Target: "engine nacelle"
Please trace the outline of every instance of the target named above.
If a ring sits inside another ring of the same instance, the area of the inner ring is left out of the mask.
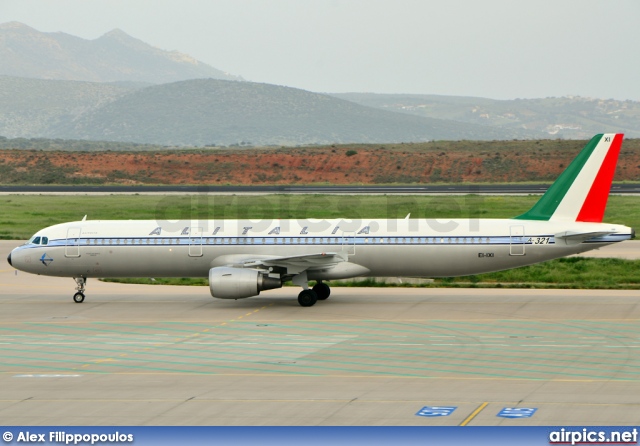
[[[282,287],[282,281],[278,278],[273,278],[252,269],[246,269],[226,267],[216,267],[209,270],[209,276],[210,292],[213,297],[224,299],[234,299],[245,298],[258,295],[260,291],[278,288]]]

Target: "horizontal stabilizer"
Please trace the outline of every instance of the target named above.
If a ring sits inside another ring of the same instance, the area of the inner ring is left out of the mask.
[[[608,235],[613,233],[616,231],[606,231],[588,232],[584,232],[566,231],[555,235],[556,243],[563,241],[567,245],[572,245],[579,244],[587,240],[599,237]]]

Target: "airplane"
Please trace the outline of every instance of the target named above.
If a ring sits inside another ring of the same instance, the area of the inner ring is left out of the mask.
[[[111,221],[85,220],[59,224],[38,231],[27,243],[12,250],[8,257],[9,264],[19,270],[38,275],[70,277],[76,281],[75,303],[84,302],[87,278],[107,277],[208,277],[211,296],[223,299],[239,299],[259,295],[261,291],[280,288],[287,280],[302,288],[297,300],[301,306],[308,307],[328,298],[331,291],[326,281],[356,277],[448,277],[477,274],[519,267],[587,251],[634,238],[636,232],[629,227],[602,222],[609,193],[624,135],[611,133],[595,135],[534,206],[522,215],[507,219],[455,219],[447,221],[423,219],[242,220],[190,220],[174,222],[147,220]]]

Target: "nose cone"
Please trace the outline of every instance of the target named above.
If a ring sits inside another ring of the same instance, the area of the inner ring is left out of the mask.
[[[12,266],[11,257],[11,253],[10,253],[7,258],[8,263]]]

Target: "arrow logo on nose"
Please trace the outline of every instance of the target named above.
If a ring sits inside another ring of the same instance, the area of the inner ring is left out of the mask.
[[[50,265],[48,264],[54,261],[53,260],[52,258],[48,258],[46,253],[44,253],[40,259],[41,262],[46,266]]]

